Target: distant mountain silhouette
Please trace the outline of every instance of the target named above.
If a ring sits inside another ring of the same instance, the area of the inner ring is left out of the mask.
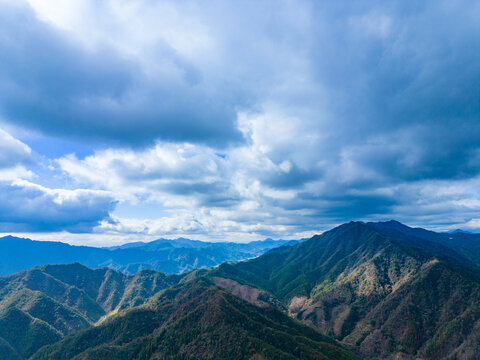
[[[0,277],[37,266],[48,264],[60,264],[78,262],[93,269],[106,266],[129,274],[133,274],[140,270],[147,268],[156,270],[166,273],[180,273],[197,268],[215,266],[226,261],[237,261],[255,257],[274,247],[296,244],[296,240],[274,240],[256,241],[248,243],[232,243],[222,242],[216,243],[191,240],[182,238],[175,240],[160,239],[152,242],[137,242],[109,248],[100,248],[84,246],[74,246],[60,242],[44,241],[35,241],[28,239],[7,236],[0,239],[0,253],[2,257],[0,264]]]

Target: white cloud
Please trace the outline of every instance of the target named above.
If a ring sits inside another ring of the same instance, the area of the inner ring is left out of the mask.
[[[11,167],[4,169],[0,169],[0,182],[9,182],[14,181],[18,179],[30,179],[34,177],[34,173],[32,171],[28,170],[23,166],[21,165],[16,165],[18,166]]]
[[[219,169],[224,167],[224,160],[210,148],[188,144],[157,143],[154,147],[139,151],[116,149],[110,149],[98,152],[81,160],[72,155],[56,160],[61,168],[79,183],[93,187],[107,189],[115,194],[119,199],[134,201],[138,197],[147,196],[152,199],[160,199],[163,193],[175,192],[176,185],[180,194],[182,188],[186,189],[190,186],[192,191],[196,191],[194,186],[214,186],[218,181],[223,181],[220,176],[224,173]]]
[[[25,165],[32,162],[31,155],[31,151],[30,147],[0,128],[0,181],[12,181],[19,178],[32,178],[35,174],[26,168]]]
[[[29,160],[31,155],[31,150],[29,146],[16,139],[8,133],[0,128],[0,169],[12,167]]]
[[[74,232],[80,232],[89,231],[103,220],[109,219],[109,213],[115,208],[115,202],[108,192],[98,190],[82,189],[71,190],[63,189],[53,189],[33,183],[31,180],[39,177],[29,167],[38,165],[30,147],[0,128],[0,190],[2,197],[0,204],[0,231],[19,231],[32,230],[37,231],[68,230]]]

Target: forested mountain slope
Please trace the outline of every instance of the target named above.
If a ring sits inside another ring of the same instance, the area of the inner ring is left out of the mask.
[[[259,308],[220,289],[204,278],[202,278],[165,290],[154,297],[148,304],[122,312],[106,321],[102,325],[84,330],[60,342],[41,349],[33,359],[129,359],[285,359],[358,359],[355,355],[331,339],[290,318],[272,307]]]
[[[92,270],[78,264],[41,266],[0,279],[0,351],[6,359],[100,359],[343,359],[356,358],[352,351],[367,359],[480,359],[480,271],[475,250],[478,246],[475,236],[442,234],[411,228],[394,221],[382,223],[350,222],[296,245],[276,248],[257,258],[237,263],[224,263],[217,268],[193,271],[182,275],[166,275],[149,269],[130,276],[107,268]],[[149,244],[153,251],[163,244]]]
[[[0,278],[0,348],[4,348],[3,354],[10,354],[7,358],[18,359],[27,358],[42,346],[59,340],[65,336],[86,328],[100,320],[107,314],[128,307],[141,304],[160,290],[177,283],[182,279],[183,275],[167,275],[151,270],[145,270],[134,275],[128,275],[106,268],[92,270],[77,263],[68,265],[48,265],[35,268],[6,277]]]
[[[436,359],[454,356],[460,359],[470,359],[474,356],[479,356],[480,302],[480,283],[474,257],[467,258],[439,240],[443,235],[426,237],[412,236],[411,232],[421,232],[395,222],[377,224],[353,222],[341,226],[293,247],[275,249],[256,259],[236,264],[223,264],[214,272],[213,276],[230,279],[258,288],[272,295],[288,313],[324,333],[333,336],[368,358],[429,358]]]

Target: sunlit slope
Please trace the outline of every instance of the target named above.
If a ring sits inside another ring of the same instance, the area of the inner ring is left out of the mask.
[[[252,305],[218,288],[205,279],[197,279],[181,286],[168,289],[160,293],[146,305],[136,308],[126,310],[111,318],[101,325],[81,332],[40,350],[33,359],[185,359],[357,359],[355,355],[339,345],[333,340],[322,335],[271,307],[261,308]]]

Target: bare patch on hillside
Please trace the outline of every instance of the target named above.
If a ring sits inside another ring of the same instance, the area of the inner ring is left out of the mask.
[[[240,298],[256,306],[263,308],[268,307],[268,303],[258,299],[258,296],[262,293],[260,290],[247,285],[242,285],[237,282],[233,280],[219,277],[213,277],[215,285]]]
[[[289,305],[288,308],[288,314],[292,316],[296,314],[305,308],[305,306],[310,304],[312,302],[305,296],[294,296],[291,300]]]

